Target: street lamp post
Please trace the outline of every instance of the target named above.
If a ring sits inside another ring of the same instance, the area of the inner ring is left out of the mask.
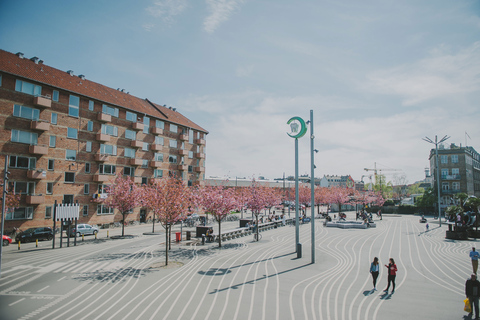
[[[436,167],[437,187],[437,192],[438,210],[439,224],[441,227],[441,217],[440,198],[440,177],[439,173],[440,169],[439,167],[438,150],[438,144],[439,144],[445,141],[451,137],[446,135],[439,141],[437,139],[437,134],[435,137],[435,141],[427,137],[423,138],[422,139],[427,142],[435,145],[436,157]]]

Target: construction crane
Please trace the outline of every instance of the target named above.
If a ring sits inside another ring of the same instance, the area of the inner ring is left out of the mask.
[[[395,169],[377,169],[376,164],[376,162],[374,162],[374,168],[372,169],[368,168],[364,168],[364,170],[368,172],[369,171],[374,171],[375,181],[377,184],[377,172],[380,171],[401,171],[403,170]],[[381,178],[380,181],[380,189],[382,189],[381,186]],[[371,176],[370,177],[371,179]]]

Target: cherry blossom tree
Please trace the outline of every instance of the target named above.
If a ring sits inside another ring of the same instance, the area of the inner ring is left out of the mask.
[[[160,180],[156,180],[149,185],[143,186],[142,199],[143,205],[153,211],[154,219],[158,217],[159,221],[166,232],[166,259],[165,264],[168,265],[168,255],[169,245],[171,241],[171,231],[172,227],[176,222],[185,218],[188,211],[192,204],[193,197],[189,188],[178,178],[171,176]]]
[[[108,207],[113,208],[119,210],[122,215],[122,237],[124,236],[125,218],[126,214],[130,213],[134,208],[140,206],[140,197],[139,188],[134,182],[132,178],[128,176],[122,176],[121,174],[117,174],[116,178],[113,184],[107,186],[106,189],[108,195],[106,199],[102,199],[98,202],[101,202]]]
[[[238,207],[238,203],[236,195],[235,190],[221,186],[206,186],[199,190],[199,204],[206,213],[210,213],[218,223],[218,237],[219,247],[221,247],[221,223],[227,215],[229,215],[232,211]]]
[[[256,230],[257,236],[256,238],[258,242],[258,235],[259,231],[258,224],[258,216],[261,212],[268,204],[267,193],[266,187],[262,186],[253,178],[252,184],[248,187],[247,206],[252,212],[256,218],[256,226],[257,226]]]
[[[350,194],[353,192],[349,189],[340,187],[331,187],[328,194],[328,200],[326,200],[330,203],[334,203],[338,204],[339,210],[339,214],[341,211],[341,207],[342,205],[347,203],[351,201]]]

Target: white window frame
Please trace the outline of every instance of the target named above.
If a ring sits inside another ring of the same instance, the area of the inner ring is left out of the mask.
[[[57,90],[53,90],[52,95],[52,101],[58,102],[59,100],[59,91]]]
[[[58,116],[57,113],[52,112],[51,115],[51,123],[56,125],[58,120]]]
[[[79,111],[80,99],[79,97],[74,95],[70,95],[69,98],[69,108],[68,115],[74,117],[78,118],[79,116]]]
[[[129,158],[130,158],[134,159],[136,155],[135,149],[131,148],[124,148],[124,157]]]
[[[73,139],[77,140],[78,138],[78,129],[74,128],[67,127],[67,138],[72,139]]]
[[[76,150],[69,149],[65,149],[65,159],[69,161],[76,161]],[[73,154],[73,158],[72,160],[72,156]]]
[[[14,104],[13,109],[13,116],[34,121],[38,120],[39,118],[40,110],[35,108],[30,107],[17,104]]]
[[[119,109],[114,107],[113,107],[103,104],[102,107],[102,113],[106,114],[116,117],[120,116],[119,115]]]
[[[18,207],[20,208],[16,208],[13,211],[9,210],[6,215],[5,220],[29,220],[33,219],[33,207]],[[24,210],[23,217],[15,217],[18,216],[18,211],[22,211],[20,210]]]
[[[91,141],[87,141],[86,144],[86,152],[91,152],[92,150],[92,143]]]
[[[9,166],[10,168],[27,169],[32,170],[36,169],[36,158],[34,157],[32,157],[16,156],[13,155],[9,157]],[[19,161],[19,159],[23,160],[24,163],[25,159],[28,163],[27,167],[21,166],[18,165]],[[14,162],[14,164],[12,167],[12,162]]]
[[[37,145],[38,141],[38,135],[39,134],[21,130],[12,129],[11,132],[11,141],[14,142],[32,145]]]
[[[135,122],[136,124],[137,120],[137,114],[129,111],[126,111],[126,120],[128,121]]]
[[[117,146],[115,145],[100,144],[100,154],[117,155]],[[112,149],[110,153],[109,151],[110,147]]]
[[[49,147],[55,148],[56,146],[56,136],[50,136],[49,139]]]
[[[42,87],[29,82],[17,79],[16,78],[15,91],[16,91],[28,94],[35,96],[39,96],[41,95]]]

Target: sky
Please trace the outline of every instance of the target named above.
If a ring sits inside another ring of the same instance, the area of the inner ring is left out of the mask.
[[[87,79],[114,88],[123,88],[132,95],[172,107],[208,131],[206,139],[206,176],[257,178],[261,176],[271,179],[295,174],[294,140],[286,134],[291,131],[286,121],[295,116],[308,120],[313,112],[316,177],[327,175],[350,175],[357,181],[374,173],[363,169],[378,167],[392,183],[412,183],[424,179],[431,145],[421,139],[450,136],[445,144],[468,145],[480,152],[480,2],[476,0],[331,1],[323,0],[122,0],[42,1],[40,6],[28,1],[0,0],[0,48],[13,53],[22,52],[29,58],[36,56],[52,67],[85,75]],[[310,131],[299,141],[299,175],[310,174]]]

